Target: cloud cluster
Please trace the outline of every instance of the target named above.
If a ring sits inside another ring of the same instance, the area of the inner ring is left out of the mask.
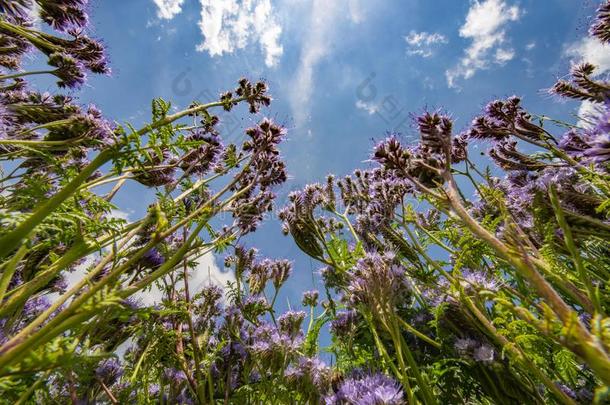
[[[522,14],[518,6],[514,5],[510,6],[503,0],[485,0],[473,2],[469,10],[464,25],[460,28],[459,35],[472,41],[458,65],[446,71],[447,84],[451,87],[457,87],[455,83],[458,78],[469,79],[479,70],[487,69],[492,62],[502,65],[514,57],[514,50],[504,47],[506,40],[506,28],[507,24],[518,20]]]
[[[282,32],[282,28],[278,21],[271,4],[271,0],[200,0],[201,6],[201,15],[199,26],[204,37],[203,42],[196,48],[200,51],[207,51],[211,56],[220,55],[224,53],[231,53],[237,49],[242,49],[251,43],[258,43],[265,55],[265,64],[269,67],[275,66],[283,52],[283,48],[279,41]]]
[[[198,24],[204,39],[197,47],[198,51],[207,52],[212,56],[216,56],[242,49],[251,44],[258,44],[265,56],[265,64],[269,67],[276,66],[283,52],[283,48],[280,42],[282,28],[275,13],[270,0],[200,0],[201,13]],[[158,17],[164,19],[171,19],[182,11],[182,6],[185,0],[153,0],[158,8]]]
[[[171,19],[182,11],[182,6],[185,0],[153,0],[157,6],[158,10],[157,14],[159,18],[164,19]]]
[[[578,63],[586,61],[596,66],[597,68],[595,72],[598,75],[610,72],[610,45],[601,43],[600,41],[593,37],[586,37],[579,41],[571,44],[566,47],[565,54],[567,57],[571,58],[574,63]]]
[[[407,53],[410,55],[417,55],[426,58],[432,56],[434,52],[434,48],[440,44],[445,44],[449,42],[444,35],[437,33],[429,33],[424,31],[420,32],[411,31],[405,38],[407,45]]]

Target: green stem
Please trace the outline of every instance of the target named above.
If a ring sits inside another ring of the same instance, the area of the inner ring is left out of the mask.
[[[111,159],[113,155],[112,150],[104,150],[88,165],[67,185],[60,191],[44,203],[29,217],[10,232],[0,237],[0,257],[5,257],[20,245],[25,238],[52,212],[57,208],[78,189],[79,186],[85,181],[100,167]]]
[[[30,386],[28,388],[19,398],[15,405],[24,405],[26,404],[28,400],[40,385],[42,385],[51,373],[50,371],[47,371],[40,377]]]
[[[2,275],[0,279],[0,304],[4,300],[4,296],[17,267],[17,265],[27,252],[28,251],[28,247],[26,243],[24,243],[13,257],[6,264],[2,272]]]
[[[603,315],[603,311],[597,295],[589,277],[585,269],[579,252],[575,245],[571,230],[564,216],[555,187],[552,184],[549,188],[549,197],[554,210],[557,221],[563,231],[565,244],[572,257],[575,267],[577,270],[580,279],[586,287],[589,297],[595,308],[596,312]]]
[[[55,71],[42,70],[40,71],[36,71],[24,72],[7,75],[0,75],[0,80],[4,80],[16,78],[23,77],[31,75],[46,74],[53,74],[54,72]]]

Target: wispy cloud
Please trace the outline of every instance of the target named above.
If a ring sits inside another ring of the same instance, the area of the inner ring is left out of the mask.
[[[243,49],[249,44],[258,43],[265,55],[265,64],[269,67],[276,66],[283,52],[283,47],[279,41],[282,32],[282,28],[278,21],[271,4],[271,0],[245,0],[240,2],[236,0],[200,0],[201,6],[201,15],[199,26],[204,38],[203,42],[196,48],[200,51],[206,51],[212,56],[220,55],[233,52],[237,49]]]
[[[514,58],[514,50],[503,47],[506,41],[506,28],[507,24],[518,20],[522,14],[518,6],[514,5],[510,6],[503,0],[486,0],[473,2],[466,17],[464,25],[460,28],[459,35],[464,38],[471,39],[472,43],[465,51],[464,55],[457,66],[446,71],[446,77],[449,87],[457,87],[455,82],[458,78],[469,79],[479,70],[488,69],[492,61],[501,65]]]
[[[171,19],[182,11],[182,6],[185,0],[153,0],[157,6],[158,10],[157,14],[159,18],[166,19]]]
[[[411,31],[405,38],[407,45],[407,53],[410,55],[417,55],[426,58],[432,56],[434,53],[434,48],[440,44],[445,44],[449,42],[444,35],[437,33],[429,33],[424,31],[420,32]]]
[[[297,70],[294,82],[295,87],[291,103],[296,125],[299,126],[305,122],[309,114],[312,92],[313,94],[314,76],[314,69],[318,64],[329,52],[329,41],[332,34],[333,21],[341,9],[337,2],[324,0],[313,0],[311,14],[307,31],[309,32],[302,47],[299,66]]]
[[[311,5],[311,12],[306,30],[307,34],[302,45],[299,64],[292,84],[294,89],[292,93],[291,104],[296,126],[302,126],[309,116],[315,79],[315,70],[318,64],[329,54],[335,38],[337,24],[341,19],[341,14],[347,9],[350,23],[360,23],[363,19],[362,4],[357,0],[332,1],[324,0],[312,0]]]
[[[359,109],[366,111],[369,115],[373,115],[374,114],[379,110],[379,106],[377,104],[371,103],[366,102],[362,100],[357,100],[355,104],[355,106]]]

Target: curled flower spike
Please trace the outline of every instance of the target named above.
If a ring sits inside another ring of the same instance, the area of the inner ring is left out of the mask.
[[[239,97],[243,97],[245,98],[250,107],[250,113],[256,113],[260,110],[261,106],[269,106],[271,102],[271,98],[267,94],[267,86],[264,82],[260,81],[252,85],[247,79],[243,78],[239,80],[239,85],[235,92]]]
[[[427,112],[425,114],[417,118],[418,125],[421,135],[421,144],[428,150],[433,153],[442,153],[445,146],[451,141],[452,122],[450,118],[446,116],[442,116],[437,113],[432,114]]]
[[[147,163],[153,168],[147,168],[145,167],[138,171],[134,172],[134,179],[140,183],[147,186],[158,187],[172,183],[174,181],[175,165],[173,158],[170,158],[170,153],[163,150],[161,156],[156,152],[152,152],[150,160]]]
[[[590,142],[590,149],[586,150],[584,154],[592,161],[598,163],[605,163],[610,161],[610,133],[600,134]]]
[[[552,87],[551,92],[567,98],[602,103],[610,98],[610,89],[606,83],[593,80],[591,76],[595,70],[595,66],[589,63],[582,63],[573,66],[571,71],[572,81],[560,80]]]
[[[610,43],[610,1],[607,0],[598,7],[595,23],[591,27],[589,32],[591,36],[598,38],[601,42],[606,43]]]
[[[409,150],[403,148],[400,142],[395,135],[391,135],[390,137],[376,145],[373,154],[373,159],[388,169],[393,170],[406,170],[410,159],[412,155]]]
[[[58,30],[66,32],[71,29],[78,28],[84,28],[88,23],[88,16],[85,9],[89,0],[36,0],[40,8],[40,15],[41,19],[54,28]]]
[[[32,9],[34,5],[34,0],[12,0],[10,1],[2,1],[0,4],[0,14],[1,14],[10,21],[21,24],[30,20],[31,16]]]
[[[59,53],[50,54],[48,62],[50,65],[58,68],[53,73],[56,77],[60,79],[56,84],[60,87],[79,88],[85,81],[85,76],[82,65],[69,55]]]
[[[352,333],[355,329],[357,321],[358,313],[354,310],[349,310],[345,311],[341,311],[337,312],[336,317],[331,322],[331,332],[335,335],[339,337],[344,337]]]
[[[306,313],[302,311],[288,311],[280,316],[278,319],[278,327],[281,333],[285,333],[293,337],[297,336],[299,334],[301,325],[306,315]]]
[[[310,291],[306,291],[303,293],[302,304],[305,306],[315,307],[318,303],[319,293],[317,290],[312,290]]]

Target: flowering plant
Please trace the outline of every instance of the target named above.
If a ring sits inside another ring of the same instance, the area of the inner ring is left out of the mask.
[[[0,392],[8,403],[324,403],[328,404],[547,403],[605,403],[610,397],[610,123],[610,84],[595,77],[595,66],[585,63],[573,66],[570,80],[559,81],[551,91],[560,96],[594,103],[598,113],[575,126],[527,112],[518,96],[491,102],[466,130],[455,136],[452,118],[438,111],[418,116],[419,142],[411,146],[398,134],[390,134],[373,148],[370,167],[337,180],[334,176],[293,193],[279,215],[285,231],[305,254],[320,262],[324,291],[304,291],[301,310],[277,311],[276,299],[293,270],[290,260],[264,258],[240,243],[241,236],[255,231],[276,200],[274,189],[288,179],[279,148],[287,130],[266,118],[245,131],[243,143],[228,143],[220,132],[216,109],[231,111],[245,103],[252,115],[271,103],[266,84],[240,79],[237,88],[208,103],[196,101],[181,111],[162,99],[153,100],[151,121],[140,128],[107,120],[97,106],[80,106],[74,97],[38,92],[28,79],[36,75],[53,75],[59,88],[79,89],[88,74],[110,74],[103,45],[87,35],[87,0],[22,0],[0,3],[0,156],[2,168],[0,187]],[[225,266],[236,275],[224,290],[211,284],[197,290],[188,284],[199,260],[209,252],[225,256]],[[155,198],[141,218],[129,221],[116,216],[115,195],[129,186],[155,190]],[[603,2],[590,34],[610,43],[610,2]],[[495,168],[482,169],[470,154],[472,143],[485,143]],[[37,51],[46,59],[49,70],[23,71],[22,56]],[[144,305],[136,298],[155,287],[160,300],[154,305]],[[56,34],[34,29],[31,18],[35,12]],[[319,348],[323,328],[330,330],[331,347]],[[333,354],[332,367],[321,360],[323,349]]]
[[[551,90],[559,96],[593,102],[598,112],[583,126],[563,124],[568,131],[558,137],[552,133],[557,121],[528,113],[517,96],[491,102],[466,130],[454,137],[452,118],[439,112],[428,112],[417,118],[421,141],[408,146],[397,133],[376,144],[371,157],[373,167],[338,180],[330,175],[325,184],[313,184],[291,195],[291,202],[281,213],[284,229],[304,252],[326,265],[320,272],[327,288],[337,293],[330,303],[335,352],[339,369],[375,360],[403,386],[407,403],[465,403],[473,398],[492,403],[603,403],[608,397],[610,366],[608,260],[610,228],[610,116],[608,83],[594,79],[595,66],[585,63],[572,67],[572,81],[559,81]],[[490,144],[488,155],[499,169],[481,170],[468,153],[470,143]],[[609,3],[602,4],[591,34],[608,43]],[[500,169],[506,174],[502,179],[492,175]]]

